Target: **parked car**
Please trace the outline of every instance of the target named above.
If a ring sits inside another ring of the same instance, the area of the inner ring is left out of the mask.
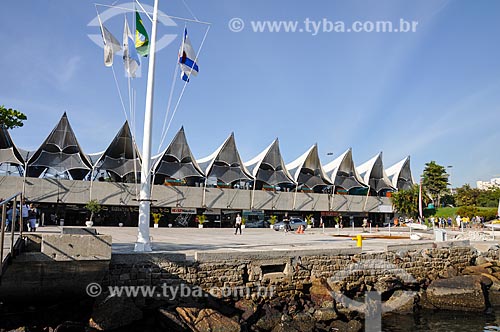
[[[298,218],[291,218],[289,224],[291,229],[294,230],[298,228],[301,224],[306,230],[307,226],[307,223],[304,221]],[[285,226],[285,222],[281,221],[274,224],[274,230],[276,231],[283,230]]]

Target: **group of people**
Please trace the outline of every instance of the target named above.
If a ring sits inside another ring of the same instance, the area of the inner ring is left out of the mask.
[[[16,208],[16,220],[21,212],[21,216],[23,231],[35,232],[38,224],[39,216],[38,210],[33,203],[28,204],[23,198],[21,205],[21,210],[18,205]],[[15,231],[19,231],[19,224],[13,222],[14,214],[14,208],[12,202],[7,204],[6,219],[6,231],[10,232],[13,226]]]

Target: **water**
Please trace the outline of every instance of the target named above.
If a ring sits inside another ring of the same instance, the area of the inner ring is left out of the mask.
[[[471,313],[444,311],[435,312],[431,311],[425,311],[412,315],[393,315],[383,318],[382,323],[384,332],[405,332],[409,331],[418,332],[471,332],[480,331],[487,332],[500,331],[500,308],[496,308],[496,312],[488,313]]]

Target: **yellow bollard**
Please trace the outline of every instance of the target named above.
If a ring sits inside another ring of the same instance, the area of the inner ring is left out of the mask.
[[[357,247],[360,247],[361,249],[362,245],[362,236],[363,235],[359,234],[354,238],[352,239],[357,241]]]

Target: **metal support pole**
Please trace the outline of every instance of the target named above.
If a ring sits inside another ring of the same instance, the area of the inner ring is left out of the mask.
[[[5,231],[6,211],[6,205],[5,203],[2,207],[1,227],[0,244],[0,277],[2,276],[3,272],[3,261],[4,241]]]
[[[14,197],[13,202],[11,225],[11,240],[10,251],[12,256],[14,256],[15,255],[14,250],[14,234],[16,222],[16,218],[18,217],[17,208],[17,197],[18,196]]]

